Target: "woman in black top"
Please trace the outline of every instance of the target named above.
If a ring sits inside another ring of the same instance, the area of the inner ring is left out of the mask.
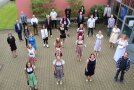
[[[92,76],[93,76],[95,71],[96,61],[95,54],[93,52],[87,60],[86,66],[85,69],[86,81],[89,81],[87,80],[92,81]]]
[[[16,45],[14,36],[11,35],[13,34],[9,33],[8,36],[7,41],[11,49],[13,57],[16,58],[17,56],[16,52],[17,46]]]
[[[61,24],[60,29],[59,27],[60,34],[60,38],[63,45],[64,46],[65,39],[66,37],[66,33],[65,29],[64,24]]]
[[[78,13],[82,12],[82,15],[86,14],[85,13],[85,9],[83,5],[82,4],[81,8],[80,8]]]
[[[26,48],[28,45],[27,40],[29,36],[29,32],[27,24],[26,23],[24,30],[24,35],[26,43]]]
[[[93,16],[96,21],[97,24],[99,21],[99,13],[97,9],[95,9],[93,13]]]

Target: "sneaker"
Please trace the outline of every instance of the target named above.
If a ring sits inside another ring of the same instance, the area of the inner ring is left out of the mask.
[[[47,44],[42,45],[45,47],[46,45]]]
[[[84,47],[86,47],[86,44],[84,44]]]
[[[86,36],[89,37],[89,35]]]
[[[34,89],[37,90],[38,90],[36,86]]]
[[[86,79],[86,82],[88,82],[88,79]]]
[[[58,80],[57,83],[56,81],[57,85],[59,84]]]
[[[92,80],[93,79],[88,80],[91,82]]]
[[[51,36],[52,38],[52,35]]]
[[[62,81],[60,81],[60,85],[62,85]]]
[[[49,45],[46,45],[47,48],[49,48]]]

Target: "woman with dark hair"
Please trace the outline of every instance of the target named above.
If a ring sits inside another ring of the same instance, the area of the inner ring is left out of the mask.
[[[59,27],[60,35],[60,39],[63,44],[64,47],[65,37],[66,39],[66,33],[65,29],[64,24],[61,24],[60,29]]]
[[[62,55],[62,45],[63,45],[60,39],[58,38],[57,38],[55,43],[54,44],[54,52],[56,57],[59,56],[61,57]]]
[[[44,42],[44,47],[48,47],[46,48],[50,47],[48,45],[48,31],[45,25],[42,25],[41,34],[42,38]]]
[[[89,81],[87,80],[92,81],[92,76],[94,75],[95,71],[96,62],[96,58],[94,53],[93,52],[87,60],[86,66],[85,69],[86,80],[87,82]]]
[[[25,24],[24,31],[24,35],[26,43],[26,48],[28,44],[28,40],[27,40],[29,36],[29,30],[27,24]]]
[[[27,80],[27,84],[30,86],[30,90],[34,90],[32,89],[37,90],[37,80],[35,75],[34,70],[31,63],[29,62],[27,62],[26,65],[25,71]]]
[[[85,14],[85,9],[83,5],[82,4],[81,8],[80,8],[78,13],[82,12],[82,15]]]
[[[17,57],[16,50],[17,48],[14,36],[12,36],[12,33],[9,33],[8,36],[7,41],[9,45],[12,52],[13,57],[16,58]]]
[[[77,41],[80,35],[81,37],[82,35],[82,40],[84,40],[84,39],[85,27],[84,29],[83,24],[80,24],[80,26],[77,30]]]
[[[96,23],[100,22],[99,21],[99,14],[98,9],[95,9],[93,13],[93,17],[94,17]]]

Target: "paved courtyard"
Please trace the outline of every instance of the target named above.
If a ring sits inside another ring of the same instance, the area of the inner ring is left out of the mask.
[[[56,86],[56,80],[54,79],[52,67],[52,61],[54,60],[54,56],[53,49],[54,49],[53,45],[55,40],[58,35],[58,34],[57,30],[53,30],[54,34],[52,38],[49,38],[49,42],[50,48],[43,48],[43,43],[40,35],[36,36],[37,46],[37,58],[39,59],[35,66],[37,67],[35,70],[38,81],[39,81],[38,86],[39,90],[134,90],[134,65],[132,65],[130,69],[126,74],[124,83],[116,82],[113,79],[114,76],[116,71],[116,64],[114,60],[112,59],[115,51],[115,49],[109,48],[108,37],[104,34],[105,35],[103,41],[102,50],[97,58],[97,62],[95,74],[93,77],[93,81],[87,83],[85,80],[84,71],[86,59],[90,56],[88,55],[93,52],[93,49],[95,41],[95,37],[89,37],[87,38],[85,34],[85,41],[87,46],[84,50],[82,62],[79,62],[76,57],[75,52],[76,31],[76,28],[70,28],[70,37],[66,39],[65,46],[63,49],[63,58],[65,61],[65,74],[64,81],[63,85]],[[28,59],[27,52],[25,46],[25,41],[23,42],[19,42],[16,33],[14,33],[14,31],[1,31],[0,34],[0,41],[1,39],[0,46],[0,68],[2,64],[2,69],[0,69],[0,90],[29,90],[29,88],[26,81],[25,74],[24,70],[26,62]],[[15,58],[12,58],[10,49],[6,41],[7,35],[8,32],[12,32],[15,37],[16,37],[16,41],[18,49],[17,48],[18,57],[14,59]],[[106,30],[102,30],[103,34]]]

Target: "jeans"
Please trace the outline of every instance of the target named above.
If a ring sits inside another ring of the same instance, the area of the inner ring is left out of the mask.
[[[20,31],[19,30],[18,35],[19,40],[23,40],[22,37],[22,31]]]
[[[91,31],[91,33],[92,37],[93,35],[93,28],[88,28],[88,37]]]
[[[56,20],[52,20],[52,27],[53,29],[55,25],[55,28],[57,28],[57,24]]]
[[[107,36],[110,36],[113,28],[108,28],[107,32]]]
[[[121,81],[125,80],[124,79],[125,70],[120,69],[118,70],[117,71],[115,77],[116,81],[118,78],[118,76],[121,71],[120,80]]]

